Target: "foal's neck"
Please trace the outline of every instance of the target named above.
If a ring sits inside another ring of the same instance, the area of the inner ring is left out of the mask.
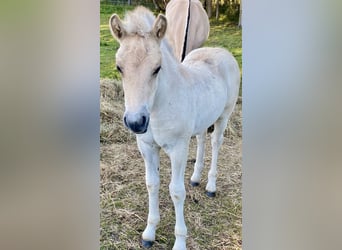
[[[181,64],[176,58],[173,54],[172,49],[166,39],[163,39],[161,44],[162,62],[163,73],[164,75],[162,78],[166,80],[166,84],[174,86],[178,83],[179,83],[181,79],[180,70]]]
[[[180,64],[173,55],[171,50],[166,46],[168,46],[167,42],[166,44],[161,43],[162,62],[160,74],[158,77],[158,87],[154,103],[154,107],[160,108],[171,99],[180,91],[179,86],[182,81],[182,77],[179,71]]]

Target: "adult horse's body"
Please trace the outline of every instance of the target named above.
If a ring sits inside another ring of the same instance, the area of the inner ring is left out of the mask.
[[[179,61],[183,61],[186,55],[191,51],[202,46],[205,41],[207,40],[209,33],[210,26],[208,17],[200,1],[198,0],[171,0],[166,7],[166,13],[165,13],[168,23],[168,28],[166,34],[166,36],[169,41],[174,53],[176,57]]]
[[[240,77],[238,65],[233,56],[224,49],[216,48],[203,48],[192,51],[185,59],[182,64],[175,59],[164,37],[167,26],[166,16],[160,15],[155,19],[151,12],[142,7],[137,7],[134,11],[127,14],[124,23],[115,13],[110,19],[109,23],[112,34],[119,41],[120,45],[116,55],[117,69],[121,72],[125,97],[125,105],[124,124],[131,130],[137,134],[137,143],[145,162],[146,172],[146,183],[149,195],[149,210],[147,227],[143,233],[143,246],[149,247],[155,239],[156,227],[160,219],[158,195],[159,189],[159,152],[161,148],[167,153],[171,160],[172,175],[169,190],[175,209],[176,220],[175,231],[176,240],[173,249],[186,249],[186,240],[187,230],[184,220],[183,209],[185,197],[184,174],[187,161],[188,149],[191,136],[196,135],[199,142],[195,167],[191,180],[193,185],[197,185],[200,180],[204,162],[204,146],[206,130],[211,124],[215,124],[215,129],[212,135],[212,160],[206,188],[208,196],[214,196],[216,189],[216,170],[218,151],[223,139],[223,133],[236,102],[238,96]]]

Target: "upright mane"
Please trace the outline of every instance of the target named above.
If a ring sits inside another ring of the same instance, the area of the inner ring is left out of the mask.
[[[125,27],[128,33],[133,34],[135,34],[144,37],[148,35],[151,30],[152,29],[155,18],[152,12],[146,8],[142,6],[138,7],[132,11],[128,12],[125,16],[124,21]]]
[[[137,6],[134,10],[127,12],[124,18],[123,22],[125,26],[126,31],[130,34],[135,35],[137,35],[141,37],[148,37],[151,30],[153,26],[153,24],[156,18],[155,17],[153,13],[148,9],[142,6]],[[167,38],[163,38],[161,43],[161,47],[167,51],[168,51],[171,57],[175,58],[175,57],[172,52],[172,49],[169,42]]]

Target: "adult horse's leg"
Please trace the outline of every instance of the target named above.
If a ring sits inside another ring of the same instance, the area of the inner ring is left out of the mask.
[[[214,127],[215,127],[213,132],[211,136],[212,156],[211,164],[210,169],[208,173],[208,182],[206,186],[206,192],[209,197],[214,197],[216,193],[216,189],[217,167],[217,163],[219,151],[223,141],[223,134],[228,122],[230,111],[229,113],[222,116],[215,122]]]
[[[190,182],[192,186],[198,186],[200,182],[202,171],[204,166],[205,146],[206,135],[206,131],[204,131],[204,132],[196,136],[197,142],[197,152],[193,175],[192,174]]]
[[[149,207],[147,227],[145,229],[142,235],[142,245],[147,248],[151,247],[155,238],[156,227],[160,220],[159,207],[159,188],[160,184],[159,171],[159,165],[160,161],[159,156],[160,147],[155,144],[149,144],[137,139],[139,149],[144,159],[145,165],[145,171],[146,184],[149,196]]]
[[[175,229],[175,235],[176,239],[172,250],[186,250],[186,243],[187,229],[185,224],[184,215],[184,202],[186,194],[185,190],[184,179],[184,174],[187,161],[188,149],[190,138],[185,141],[179,143],[171,149],[168,149],[167,152],[169,154],[171,161],[172,172],[171,181],[169,187],[170,194],[174,205],[176,218]]]

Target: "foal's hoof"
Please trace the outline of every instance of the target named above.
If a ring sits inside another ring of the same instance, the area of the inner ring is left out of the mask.
[[[212,125],[208,128],[207,127],[207,132],[210,133],[212,133],[214,130],[214,124]]]
[[[191,186],[195,187],[198,186],[199,186],[199,182],[190,181]]]
[[[211,197],[211,198],[216,196],[216,192],[214,192],[206,191],[206,195],[209,197]]]
[[[147,241],[142,239],[142,246],[145,248],[151,248],[154,242],[152,241]]]

